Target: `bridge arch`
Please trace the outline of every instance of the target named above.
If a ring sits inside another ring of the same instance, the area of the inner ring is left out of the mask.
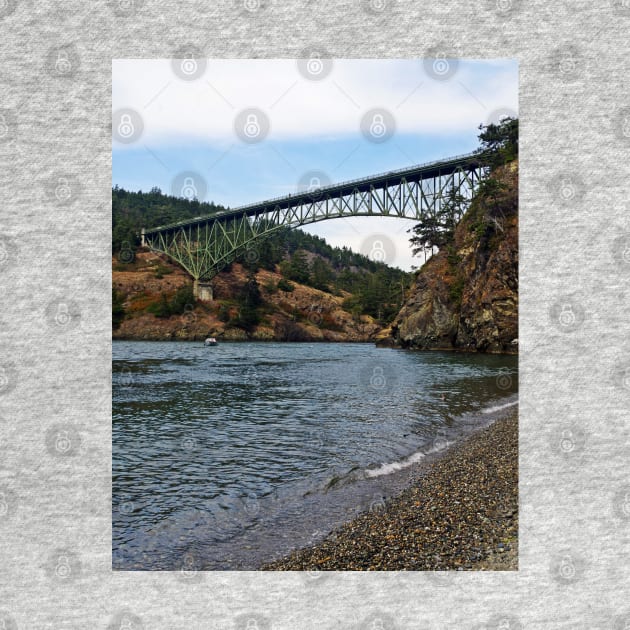
[[[477,186],[488,170],[484,154],[474,153],[448,159],[341,183],[257,203],[178,223],[142,230],[142,244],[173,259],[192,276],[197,297],[199,281],[209,281],[224,267],[253,245],[255,241],[262,239],[285,227],[294,228],[330,219],[360,216],[378,216],[410,219],[417,222],[440,211],[449,191],[454,189],[465,198],[471,199]]]

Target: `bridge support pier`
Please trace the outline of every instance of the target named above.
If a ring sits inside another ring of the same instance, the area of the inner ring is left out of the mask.
[[[201,301],[213,301],[214,299],[213,287],[211,283],[212,282],[200,280],[194,280],[193,291],[195,293],[195,297]],[[196,286],[196,292],[195,289],[195,284]]]

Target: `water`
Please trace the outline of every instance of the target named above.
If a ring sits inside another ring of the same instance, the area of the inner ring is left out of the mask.
[[[330,529],[366,509],[380,509],[383,499],[402,488],[412,464],[431,456],[481,423],[487,423],[517,401],[517,357],[405,351],[363,344],[293,343],[224,343],[212,348],[196,342],[114,342],[113,347],[113,566],[122,569],[255,569],[264,561],[285,555],[289,549],[319,541]]]

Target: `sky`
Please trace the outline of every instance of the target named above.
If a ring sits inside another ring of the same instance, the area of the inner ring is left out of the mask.
[[[483,60],[330,60],[317,58],[298,60],[207,60],[188,52],[178,60],[114,60],[112,84],[113,137],[112,184],[134,191],[159,187],[164,193],[196,197],[231,208],[296,192],[315,182],[323,185],[376,174],[473,151],[478,147],[478,125],[496,121],[503,115],[518,115],[518,62],[507,59]],[[356,217],[330,220],[301,227],[306,231],[324,237],[331,245],[346,246],[369,255],[374,243],[386,242],[387,263],[408,270],[423,263],[411,254],[408,231],[415,223],[400,218]]]

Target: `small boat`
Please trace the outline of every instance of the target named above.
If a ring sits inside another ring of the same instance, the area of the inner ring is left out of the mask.
[[[210,338],[206,338],[204,344],[206,346],[214,346],[218,345],[216,338],[212,337],[208,337]]]

